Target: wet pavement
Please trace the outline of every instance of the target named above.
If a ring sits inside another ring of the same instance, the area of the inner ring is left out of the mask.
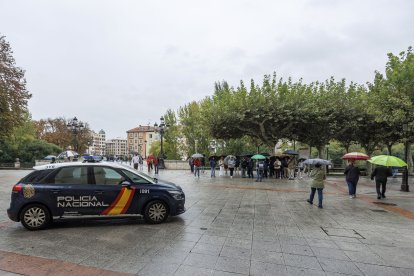
[[[187,197],[186,206],[187,212],[160,225],[147,225],[140,219],[96,220],[69,220],[57,222],[46,230],[31,232],[7,218],[6,210],[9,206],[11,186],[30,171],[16,170],[0,170],[0,275],[68,275],[72,274],[83,275],[240,275],[414,275],[414,192],[399,192],[401,179],[389,179],[387,199],[377,200],[374,184],[370,179],[362,178],[357,188],[357,198],[351,200],[347,195],[347,187],[343,177],[328,177],[324,195],[324,210],[307,203],[309,179],[285,180],[267,179],[259,183],[249,179],[222,177],[211,178],[208,171],[196,178],[187,171],[160,171],[160,178],[182,185]]]

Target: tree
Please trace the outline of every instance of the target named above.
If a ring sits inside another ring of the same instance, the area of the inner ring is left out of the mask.
[[[15,60],[12,55],[13,53],[9,44],[6,40],[5,37],[0,35],[0,130],[0,139],[4,139],[6,137],[12,132],[13,128],[23,123],[28,112],[27,107],[27,101],[31,98],[31,94],[26,90],[26,81],[24,77],[24,70],[16,66]]]
[[[42,119],[38,121],[35,121],[36,129],[36,138],[41,139],[54,144],[58,146],[63,149],[73,148],[75,138],[72,133],[67,126],[69,121],[61,117],[53,119],[52,118]],[[78,150],[81,155],[87,149],[88,145],[92,140],[91,132],[89,127],[87,123],[83,122],[84,128],[79,131],[76,137],[78,145]]]

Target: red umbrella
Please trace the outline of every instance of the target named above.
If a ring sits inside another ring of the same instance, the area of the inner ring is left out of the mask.
[[[349,160],[368,160],[369,158],[369,156],[363,153],[357,152],[350,152],[352,153],[348,153],[343,156],[342,159]]]

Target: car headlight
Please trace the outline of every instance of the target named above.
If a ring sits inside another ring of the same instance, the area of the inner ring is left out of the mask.
[[[169,193],[174,199],[179,200],[183,200],[184,198],[184,193],[180,191],[168,191]]]

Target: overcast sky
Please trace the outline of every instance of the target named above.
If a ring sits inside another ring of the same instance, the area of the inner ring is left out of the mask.
[[[332,76],[338,79],[345,78],[362,84],[373,79],[374,70],[384,71],[388,52],[398,53],[414,43],[414,0],[292,0],[288,1],[270,0],[197,0],[164,1],[112,0],[24,1],[0,0],[0,34],[6,36],[12,47],[17,65],[26,70],[27,87],[33,95],[29,103],[29,109],[34,119],[78,116],[79,120],[88,122],[93,130],[105,129],[108,138],[126,137],[126,131],[139,125],[152,124],[169,108],[175,110],[193,100],[200,100],[213,93],[214,82],[224,80],[236,87],[241,79],[247,82],[252,78],[260,82],[265,74],[272,74],[275,70],[280,77],[302,78],[307,82],[326,79]]]

